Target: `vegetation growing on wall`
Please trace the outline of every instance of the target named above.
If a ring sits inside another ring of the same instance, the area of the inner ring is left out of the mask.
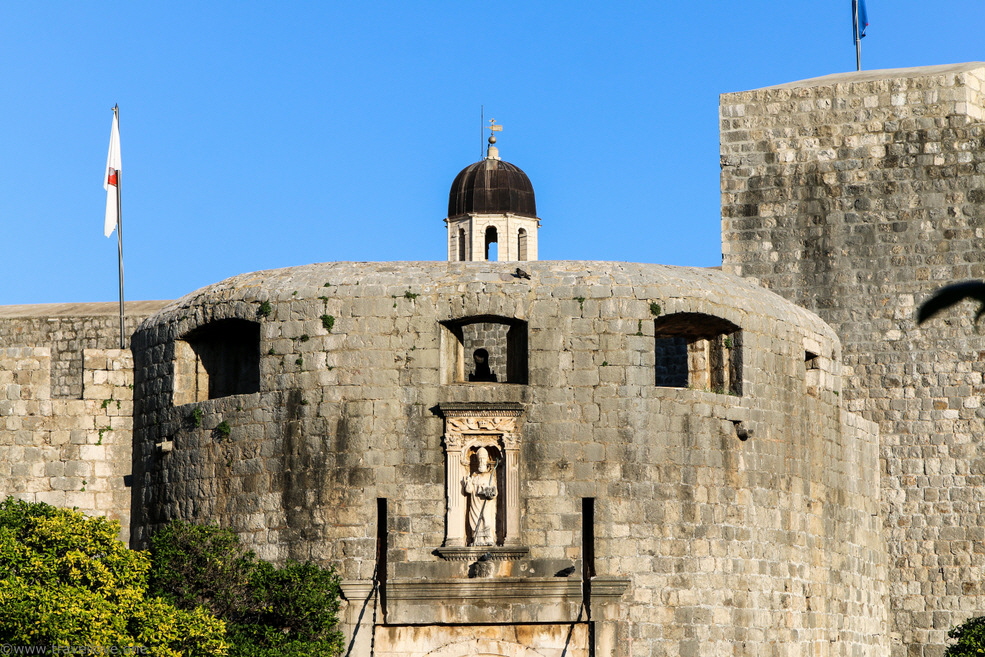
[[[228,439],[231,434],[231,427],[227,421],[223,420],[216,426],[213,432],[214,436],[218,439]]]

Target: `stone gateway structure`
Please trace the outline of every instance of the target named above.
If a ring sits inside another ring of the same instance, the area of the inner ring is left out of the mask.
[[[138,547],[171,518],[232,526],[263,558],[312,560],[337,567],[343,579],[348,655],[387,657],[598,657],[733,655],[934,657],[942,653],[947,628],[985,610],[981,587],[985,533],[981,448],[984,339],[957,313],[922,330],[913,327],[914,306],[941,283],[983,272],[985,63],[849,74],[722,96],[723,271],[613,262],[537,261],[538,227],[532,183],[520,168],[501,160],[496,149],[455,177],[448,202],[448,262],[328,263],[238,275],[168,304],[148,301],[131,338],[132,354],[110,348],[115,336],[102,308],[0,308],[0,486],[7,493],[129,519],[130,541]]]
[[[176,517],[234,526],[263,557],[336,563],[344,579],[357,654],[398,655],[462,654],[482,639],[547,656],[603,654],[721,652],[745,644],[752,653],[776,644],[875,651],[883,638],[886,565],[878,510],[878,444],[874,425],[840,408],[840,342],[816,316],[755,285],[721,272],[612,262],[528,262],[529,281],[496,262],[324,264],[243,275],[191,294],[145,321],[135,335],[134,530],[138,544],[159,524]],[[486,342],[488,350],[504,350],[518,381],[470,381],[463,376],[461,326],[475,323],[506,325],[518,346]],[[709,386],[728,367],[743,385],[735,390]],[[677,385],[655,385],[665,366],[686,373]],[[190,379],[209,392],[190,402],[183,386]],[[212,381],[254,381],[250,390],[221,388]],[[469,490],[477,476],[497,494],[481,495]]]

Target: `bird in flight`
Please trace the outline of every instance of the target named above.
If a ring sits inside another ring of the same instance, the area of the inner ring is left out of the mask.
[[[981,304],[975,315],[976,323],[985,313],[985,281],[965,281],[946,286],[939,289],[919,307],[917,319],[918,324],[922,324],[941,311],[951,307],[966,299],[977,301]]]

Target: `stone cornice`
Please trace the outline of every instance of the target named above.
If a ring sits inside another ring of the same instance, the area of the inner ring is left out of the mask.
[[[488,553],[488,561],[511,561],[525,558],[529,552],[529,548],[521,546],[512,547],[492,546],[473,546],[469,547],[460,546],[456,547],[441,547],[436,549],[437,554],[446,560],[457,561],[475,561]]]
[[[504,417],[519,417],[524,413],[523,405],[517,402],[444,402],[437,405],[438,412],[445,418],[454,417],[487,417],[491,416]]]

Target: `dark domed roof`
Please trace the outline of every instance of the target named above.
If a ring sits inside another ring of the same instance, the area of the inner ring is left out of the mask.
[[[495,158],[488,158],[464,168],[456,177],[450,189],[448,216],[453,217],[468,214],[497,214],[510,213],[530,217],[536,217],[536,207],[533,187],[528,177],[521,169],[510,163]]]

